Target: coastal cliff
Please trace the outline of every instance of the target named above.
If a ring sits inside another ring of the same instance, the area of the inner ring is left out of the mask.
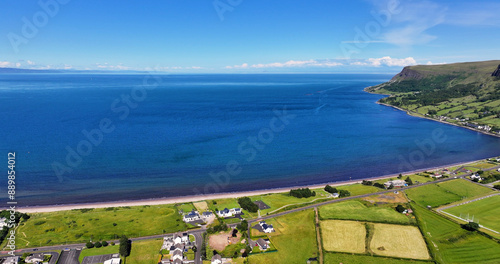
[[[500,64],[497,69],[492,73],[492,76],[499,77],[500,77]]]
[[[418,116],[465,127],[489,134],[500,135],[500,60],[490,61],[461,63],[437,65],[421,65],[404,67],[402,71],[394,76],[390,81],[374,86],[365,88],[367,92],[390,95],[379,100],[380,104],[396,107],[412,115]]]

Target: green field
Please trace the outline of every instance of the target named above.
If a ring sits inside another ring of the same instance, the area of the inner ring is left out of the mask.
[[[278,232],[269,234],[270,239],[277,249],[277,252],[250,255],[249,259],[250,263],[257,264],[276,264],[281,263],[285,264],[296,263],[306,263],[307,259],[318,256],[318,250],[313,210],[306,210],[275,218],[274,227]]]
[[[319,207],[320,218],[323,220],[331,219],[350,220],[381,222],[401,224],[407,224],[415,222],[411,218],[403,214],[397,212],[394,208],[397,204],[377,205],[372,205],[368,202],[362,202],[359,200],[350,200],[343,202],[335,203]]]
[[[392,258],[381,257],[362,255],[351,254],[337,253],[328,252],[324,254],[325,259],[324,260],[324,264],[336,264],[340,263],[347,264],[413,264],[424,264],[428,262],[413,260],[400,259]]]
[[[108,245],[107,247],[95,248],[88,249],[86,248],[81,251],[79,258],[80,263],[82,262],[84,257],[91,256],[101,255],[110,254],[114,254],[119,252],[119,245],[113,245],[115,246]]]
[[[353,221],[332,220],[320,221],[322,242],[324,251],[344,252],[349,253],[365,253],[366,250],[365,245],[366,231],[365,224],[361,222]]]
[[[444,211],[463,218],[468,214],[471,219],[474,215],[474,221],[479,223],[484,226],[489,228],[500,232],[500,195],[496,195],[488,198],[462,205],[453,207],[445,210]]]
[[[308,203],[314,202],[314,201],[318,202],[325,201],[325,199],[332,199],[327,197],[330,195],[322,189],[314,189],[317,195],[312,197],[306,198],[297,198],[289,195],[289,193],[276,193],[261,195],[254,196],[250,197],[252,201],[261,200],[265,203],[270,207],[269,209],[261,210],[261,215],[265,215],[285,206],[291,205],[291,206],[299,204]]]
[[[159,251],[163,242],[163,239],[157,239],[153,240],[145,240],[133,242],[131,248],[130,256],[126,258],[126,263],[131,264],[157,264],[160,259],[160,255]]]
[[[136,237],[166,233],[187,230],[187,226],[182,220],[175,207],[171,205],[156,205],[154,206],[120,207],[113,208],[89,209],[30,214],[31,218],[20,226],[17,231],[19,239],[17,239],[17,244],[19,248],[38,246],[58,245],[72,243],[84,243],[90,240],[96,241],[117,239],[122,235],[126,235],[129,237]]]
[[[411,189],[405,191],[410,199],[418,203],[423,206],[427,206],[436,207],[465,199],[468,199],[488,194],[493,192],[491,189],[475,184],[463,179],[456,179],[458,180],[453,180],[435,184],[431,184]]]
[[[459,224],[444,218],[434,212],[416,204],[413,204],[414,212],[419,220],[419,225],[429,246],[430,251],[434,257],[439,263],[488,264],[499,263],[500,255],[500,244],[477,233],[469,232],[461,228]]]

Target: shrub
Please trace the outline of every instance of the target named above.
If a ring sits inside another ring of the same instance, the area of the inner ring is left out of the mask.
[[[291,196],[299,198],[306,198],[317,195],[316,194],[316,193],[311,191],[309,188],[301,188],[297,189],[294,189],[290,190],[290,196]]]
[[[94,247],[94,244],[91,242],[87,242],[86,245],[87,248],[89,249]]]
[[[400,212],[398,213],[403,213],[406,209],[401,205],[399,205],[396,207],[396,211]]]
[[[470,231],[477,231],[479,228],[479,224],[474,222],[470,222],[466,224],[462,224],[461,226],[462,228],[467,230]]]
[[[101,242],[97,242],[93,245],[97,248],[98,248],[102,247],[102,243]]]
[[[101,243],[103,247],[107,247],[108,246],[108,242],[106,241],[104,241]]]

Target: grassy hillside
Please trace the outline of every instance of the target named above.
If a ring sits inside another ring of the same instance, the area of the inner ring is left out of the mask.
[[[392,96],[380,100],[380,102],[407,110],[411,114],[423,116],[464,126],[473,127],[482,130],[500,132],[500,78],[499,74],[500,60],[475,62],[435,65],[422,65],[405,67],[401,72],[392,78],[389,82],[367,88],[366,91],[374,93],[387,94]],[[474,125],[484,126],[478,128]],[[491,130],[485,126],[489,126]]]

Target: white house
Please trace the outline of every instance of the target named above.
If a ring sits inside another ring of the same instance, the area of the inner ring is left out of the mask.
[[[262,230],[266,233],[270,233],[275,231],[273,227],[273,225],[269,225],[264,221],[260,221],[259,224],[262,228]]]
[[[218,254],[217,254],[213,256],[211,260],[211,264],[222,264],[222,257]]]
[[[402,187],[407,186],[407,183],[403,180],[391,180],[393,181],[389,181],[385,183],[384,184],[385,187],[388,188],[392,185],[394,187]]]
[[[213,216],[213,213],[210,211],[205,211],[207,212],[203,212],[201,216],[203,219],[207,219]]]
[[[265,240],[261,238],[259,238],[256,242],[256,246],[259,246],[259,248],[261,251],[265,251],[269,248],[269,244],[270,244],[269,240]]]
[[[338,198],[339,197],[339,193],[333,193],[331,194],[333,198]]]
[[[0,229],[4,228],[3,227],[8,225],[6,220],[8,220],[4,217],[3,217],[1,218],[0,219]]]
[[[188,222],[200,220],[200,216],[198,212],[194,210],[193,210],[189,213],[184,215],[183,217],[183,221]]]
[[[27,263],[34,263],[43,262],[44,260],[45,255],[42,253],[35,253],[30,255],[25,259],[26,264]]]
[[[479,175],[475,174],[474,174],[470,176],[471,180],[476,180],[481,181],[482,179]]]
[[[121,259],[118,257],[112,257],[114,258],[104,261],[104,264],[119,264],[121,263]]]
[[[227,208],[224,209],[216,212],[219,217],[229,217],[233,216],[229,209]]]
[[[13,256],[5,258],[3,263],[1,264],[18,264],[20,260],[20,257],[18,256]]]
[[[237,215],[242,213],[241,208],[232,208],[231,210],[230,208],[230,213],[234,214],[232,215]]]

